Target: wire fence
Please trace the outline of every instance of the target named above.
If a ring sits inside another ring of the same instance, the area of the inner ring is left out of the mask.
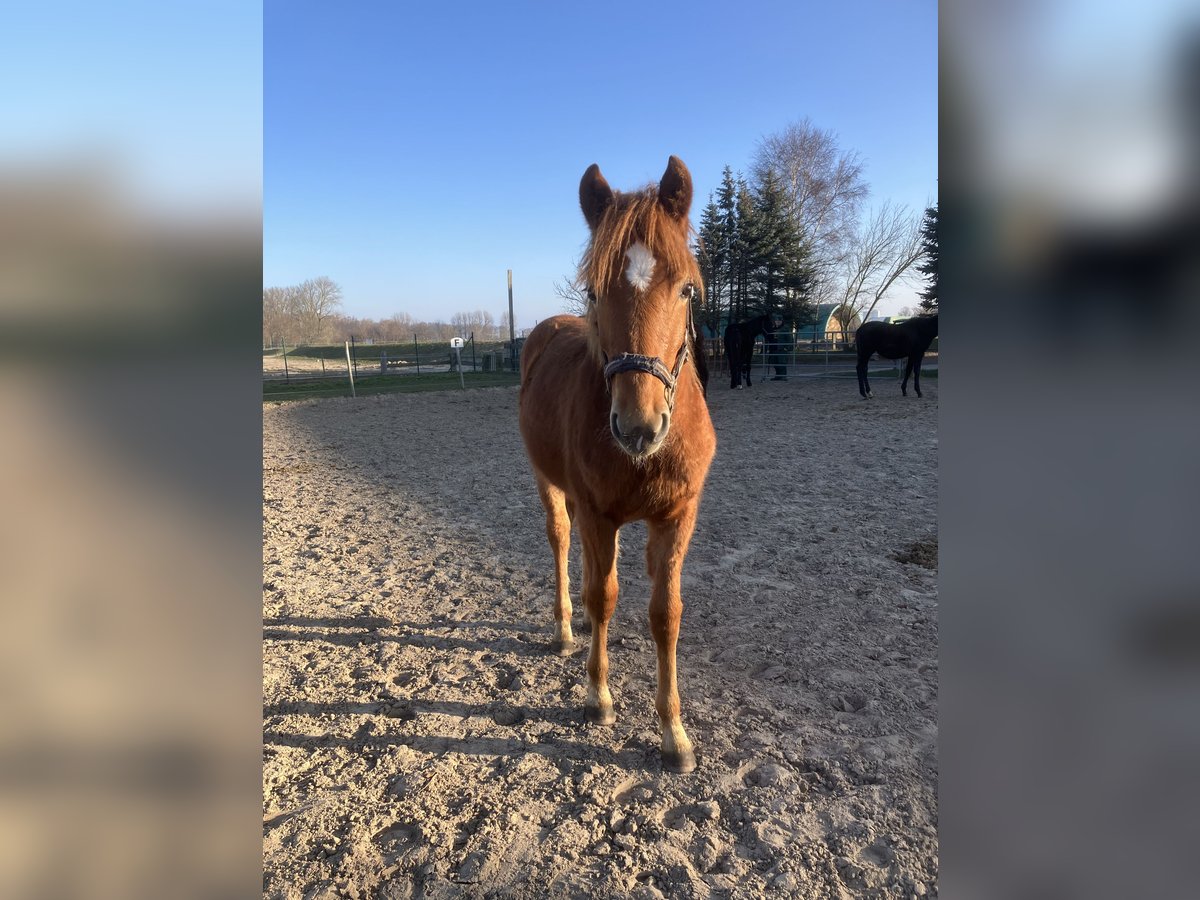
[[[514,373],[519,371],[519,351],[524,339],[518,339],[515,355],[511,343],[498,341],[476,342],[472,337],[466,338],[457,356],[447,341],[419,342],[414,336],[413,342],[371,343],[352,341],[346,344],[267,347],[263,351],[263,382],[318,381],[322,379],[348,380],[352,368],[355,377],[420,375],[457,372],[459,359],[464,373]]]
[[[857,358],[851,334],[849,343],[845,339],[813,341],[773,341],[759,337],[756,341],[751,359],[751,380],[758,382],[806,377],[849,376],[856,372]],[[728,361],[723,352],[723,341],[713,341],[706,345],[706,358],[711,379],[718,374],[729,376]],[[902,379],[907,360],[887,360],[876,356],[869,362],[868,371],[873,374],[893,372]],[[937,370],[938,356],[935,343],[933,349],[926,353],[922,363],[922,370]]]
[[[498,383],[518,377],[523,337],[513,343],[506,341],[478,341],[469,336],[456,356],[448,341],[418,341],[415,336],[412,342],[368,343],[352,341],[345,344],[267,347],[263,351],[263,376],[265,396],[287,390],[292,396],[299,392],[324,393],[349,383],[350,375],[376,387],[406,376],[456,374],[460,367],[464,376],[490,376],[485,381]],[[751,361],[751,379],[759,382],[797,378],[853,375],[857,363],[852,341],[830,339],[804,341],[757,339]],[[705,343],[705,356],[711,380],[730,374],[720,339]],[[873,374],[892,372],[902,378],[906,362],[874,358],[869,368]],[[937,370],[937,342],[926,355],[921,368]]]

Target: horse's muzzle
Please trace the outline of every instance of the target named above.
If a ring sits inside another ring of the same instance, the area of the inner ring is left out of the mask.
[[[659,423],[622,423],[620,413],[613,411],[610,418],[610,427],[614,437],[623,450],[637,459],[651,455],[661,447],[669,430],[670,422],[670,413],[662,413]]]

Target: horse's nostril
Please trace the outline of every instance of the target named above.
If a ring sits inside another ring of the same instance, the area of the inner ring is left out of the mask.
[[[663,413],[661,425],[656,435],[656,439],[664,435],[669,427],[670,417],[668,413]]]
[[[621,438],[621,434],[618,423],[618,414],[614,412],[611,416],[610,423],[611,430],[613,434],[618,440]]]

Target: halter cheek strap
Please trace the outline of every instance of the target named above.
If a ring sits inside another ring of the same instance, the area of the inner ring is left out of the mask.
[[[691,300],[688,304],[684,338],[678,351],[674,368],[669,370],[660,358],[627,353],[623,353],[609,361],[605,353],[606,364],[603,370],[606,385],[611,392],[611,381],[614,376],[626,372],[642,372],[658,378],[665,385],[668,411],[673,411],[676,389],[679,376],[690,355],[690,342],[695,336],[692,315]]]

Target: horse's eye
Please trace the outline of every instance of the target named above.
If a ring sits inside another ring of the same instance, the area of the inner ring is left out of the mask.
[[[597,301],[597,297],[593,290],[589,289],[587,292],[588,303],[595,304]]]
[[[680,293],[681,298],[685,300],[690,301],[694,299],[696,292],[694,284],[689,282],[690,283],[685,284]]]

